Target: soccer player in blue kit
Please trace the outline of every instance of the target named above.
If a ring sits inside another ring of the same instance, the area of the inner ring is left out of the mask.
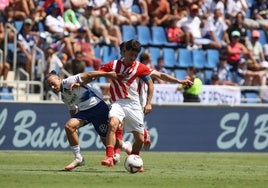
[[[57,93],[61,92],[62,100],[68,107],[71,118],[66,122],[65,126],[65,130],[69,143],[72,148],[75,158],[70,164],[65,167],[65,170],[69,171],[79,166],[85,165],[85,161],[80,151],[78,129],[89,123],[92,123],[95,129],[100,136],[105,146],[105,139],[107,132],[107,125],[109,109],[109,106],[103,101],[102,94],[94,88],[88,84],[86,84],[90,82],[101,76],[106,77],[114,80],[117,76],[115,72],[97,72],[99,71],[86,72],[71,76],[65,79],[61,79],[54,70],[47,74],[45,79],[47,84],[53,91]],[[129,142],[124,142],[121,140],[122,136],[116,139],[116,144],[117,148],[121,148],[129,154],[131,153],[132,147]]]

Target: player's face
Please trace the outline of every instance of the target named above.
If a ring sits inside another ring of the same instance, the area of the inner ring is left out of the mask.
[[[124,62],[128,64],[132,64],[136,59],[138,55],[138,52],[133,51],[129,50],[127,50],[126,49],[125,54],[124,58],[125,56]]]
[[[49,77],[46,82],[47,82],[47,85],[55,92],[60,92],[61,88],[61,81],[59,77],[55,75],[53,75]]]

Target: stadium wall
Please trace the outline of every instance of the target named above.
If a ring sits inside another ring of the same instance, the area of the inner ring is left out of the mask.
[[[154,105],[152,113],[146,116],[145,121],[145,125],[149,130],[151,134],[152,144],[152,151],[166,151],[221,152],[268,152],[268,119],[267,106],[245,105],[234,106],[216,105],[185,104],[179,105]],[[0,107],[0,150],[65,150],[69,148],[64,129],[64,124],[69,116],[67,108],[61,103],[31,103],[1,102]],[[80,128],[80,141],[82,150],[99,150],[104,148],[99,138],[91,125]],[[123,139],[133,141],[132,134],[125,134]]]

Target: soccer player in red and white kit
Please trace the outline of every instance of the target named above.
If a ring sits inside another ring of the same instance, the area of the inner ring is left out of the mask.
[[[154,88],[153,83],[150,77],[151,70],[146,66],[140,62],[136,61],[138,55],[141,49],[141,45],[138,41],[134,40],[130,40],[125,43],[125,54],[123,58],[118,60],[111,61],[101,67],[99,71],[109,72],[113,71],[117,73],[118,78],[111,81],[110,90],[111,98],[112,102],[111,108],[109,114],[109,121],[108,132],[106,136],[106,154],[105,159],[101,161],[102,165],[110,167],[114,165],[114,160],[113,160],[115,141],[116,140],[115,135],[116,130],[121,127],[123,119],[124,121],[124,128],[126,132],[131,132],[133,135],[135,140],[133,144],[132,150],[132,154],[139,154],[144,142],[144,126],[143,122],[144,114],[151,112],[152,108],[151,102]],[[143,79],[148,86],[147,95],[147,100],[144,109],[142,107],[140,101],[138,90],[138,84],[140,79]]]

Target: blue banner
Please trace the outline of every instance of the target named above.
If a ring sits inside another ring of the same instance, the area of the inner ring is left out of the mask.
[[[181,105],[176,106],[153,106],[153,112],[145,117],[145,125],[150,131],[152,142],[151,151],[198,151],[202,152],[209,151],[256,152],[264,152],[268,151],[268,114],[266,108],[254,106],[249,107],[243,106],[229,107],[231,106],[207,106],[201,105],[197,106]],[[40,103],[10,103],[6,102],[0,104],[0,150],[65,150],[70,148],[65,134],[64,125],[69,117],[68,110],[64,104]],[[80,143],[82,150],[95,150],[104,149],[103,145],[99,137],[91,124],[79,129]],[[133,138],[131,134],[124,134],[124,140],[129,140],[133,142]]]

